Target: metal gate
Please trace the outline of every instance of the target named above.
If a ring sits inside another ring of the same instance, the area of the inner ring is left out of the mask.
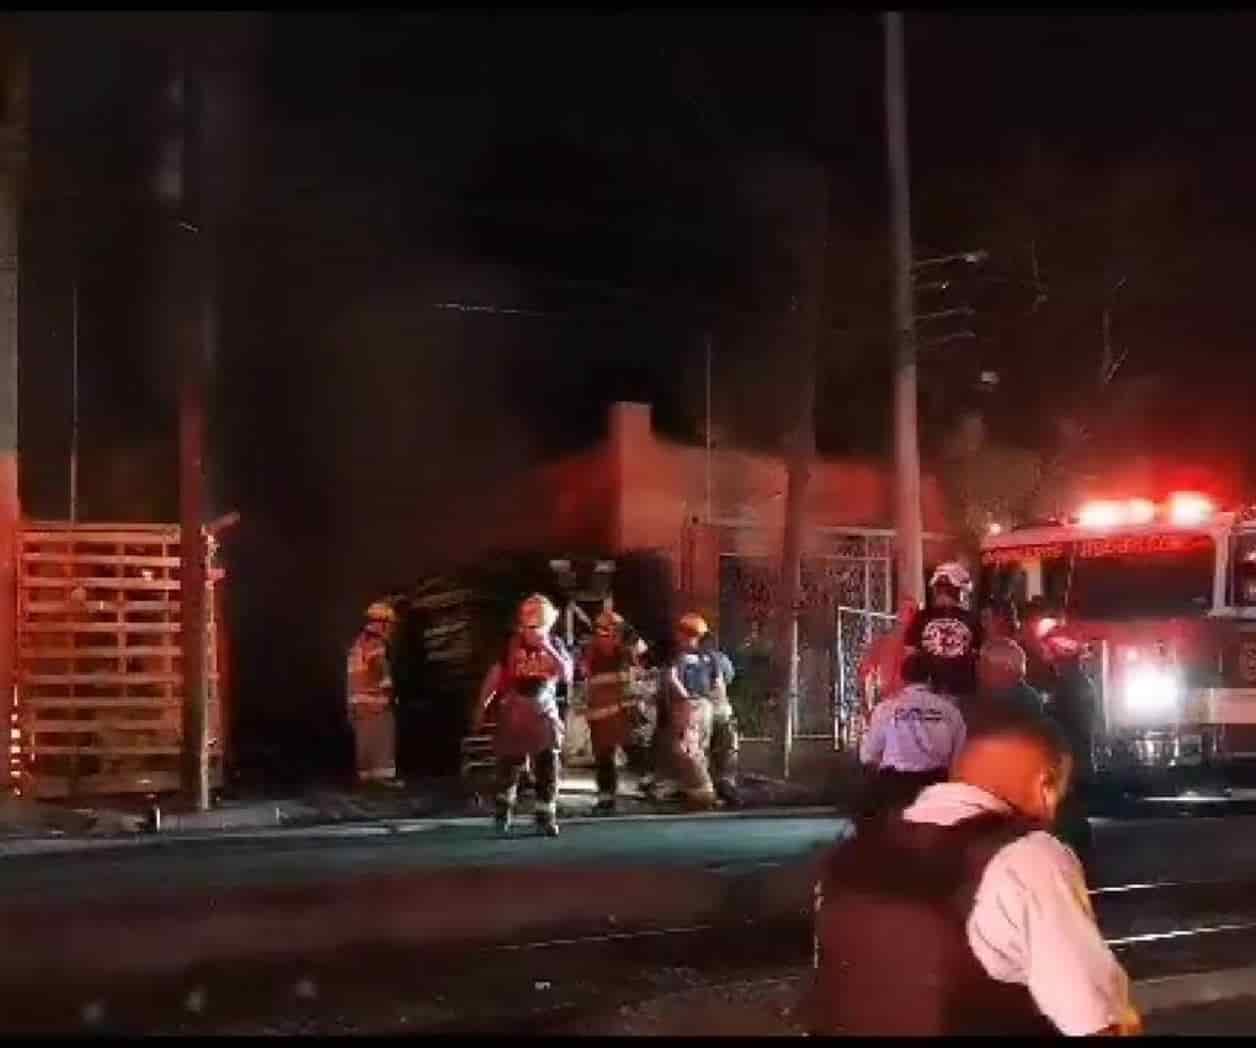
[[[805,558],[802,567],[803,610],[799,617],[799,690],[795,714],[796,738],[832,740],[835,750],[850,745],[856,734],[857,699],[855,669],[880,617],[890,618],[893,599],[892,532],[867,529],[816,529],[823,553]],[[769,557],[722,554],[720,561],[720,640],[735,660],[745,665],[745,652],[775,636],[774,626],[777,562]],[[746,737],[763,736],[752,721],[747,726]],[[852,614],[860,617],[852,632]]]
[[[839,748],[858,746],[865,726],[865,709],[861,697],[861,686],[858,677],[859,666],[868,648],[875,639],[891,631],[897,619],[892,613],[838,606],[836,628],[837,696],[836,705],[842,714],[835,729],[839,735]]]
[[[182,749],[182,673],[180,580],[180,528],[176,525],[35,523],[24,524],[19,536],[18,583],[17,683],[11,773],[16,790],[36,798],[178,790]],[[211,782],[221,785],[223,744],[215,590],[224,573],[213,566],[214,540],[207,538],[206,665]]]

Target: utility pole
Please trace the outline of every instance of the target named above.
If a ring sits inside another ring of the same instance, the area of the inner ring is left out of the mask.
[[[712,525],[712,451],[713,447],[712,426],[712,348],[711,337],[708,332],[704,337],[705,359],[705,480],[704,486],[705,502],[705,523],[708,528]]]
[[[913,297],[909,167],[902,16],[898,11],[884,14],[886,67],[885,94],[888,158],[891,182],[891,217],[894,282],[894,320],[896,353],[895,392],[896,534],[899,594],[924,603],[923,532],[918,424],[917,373]]]
[[[169,154],[177,158],[175,171],[163,172],[162,184],[170,188],[168,216],[163,241],[172,263],[172,330],[180,363],[179,400],[179,427],[181,562],[181,638],[183,693],[183,792],[193,810],[204,811],[209,807],[209,787],[206,658],[206,552],[203,529],[205,515],[204,428],[205,339],[208,333],[208,306],[205,294],[206,263],[202,195],[202,77],[183,41],[171,90],[178,117],[174,130],[176,146]]]
[[[76,254],[75,270],[72,292],[72,369],[71,442],[69,462],[69,520],[74,525],[78,520],[79,413],[79,273]],[[77,240],[74,249],[77,253]]]
[[[800,613],[802,605],[802,560],[805,547],[806,498],[815,451],[815,418],[817,351],[823,306],[828,235],[828,192],[825,172],[812,168],[806,172],[811,221],[803,223],[804,232],[797,256],[801,286],[793,303],[790,336],[796,339],[798,395],[794,428],[789,436],[785,517],[777,616],[780,631],[773,647],[777,654],[777,693],[779,700],[777,724],[779,773],[784,780],[789,778],[799,696],[800,654]]]
[[[3,56],[3,114],[0,118],[0,728],[4,734],[4,762],[0,790],[7,791],[12,786],[13,752],[10,738],[16,689],[17,591],[16,548],[20,523],[18,429],[19,294],[20,226],[28,150],[28,102],[29,74],[28,55],[13,16],[0,23],[5,38],[0,45]]]

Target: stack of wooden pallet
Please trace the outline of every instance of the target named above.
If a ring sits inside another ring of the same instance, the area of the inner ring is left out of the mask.
[[[26,524],[19,536],[17,721],[19,729],[18,787],[25,795],[43,798],[166,792],[179,788],[182,747],[183,671],[180,644],[180,529],[171,525]],[[221,783],[222,742],[217,633],[211,589],[206,638],[211,777]],[[210,563],[210,587],[222,577]]]

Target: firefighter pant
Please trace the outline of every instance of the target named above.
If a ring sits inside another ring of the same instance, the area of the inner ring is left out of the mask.
[[[556,820],[560,755],[557,749],[549,749],[533,754],[530,759],[535,780],[536,799],[535,808],[536,820],[541,823],[552,823]],[[510,757],[500,756],[497,761],[497,781],[496,814],[499,819],[505,818],[512,814],[516,803],[520,780],[528,757]]]
[[[354,736],[356,773],[359,781],[388,781],[396,778],[396,732],[394,711],[390,708],[357,707],[351,711],[351,724]]]
[[[712,704],[708,698],[673,699],[669,712],[671,724],[671,759],[678,782],[686,801],[692,804],[707,806],[714,802],[714,790],[709,770],[708,759],[712,734],[713,716]]]
[[[617,762],[617,748],[613,748],[608,751],[595,753],[596,769],[596,780],[599,802],[613,802],[618,792],[619,776]]]
[[[713,704],[710,744],[710,772],[717,790],[736,786],[739,760],[739,734],[735,713],[727,700]]]

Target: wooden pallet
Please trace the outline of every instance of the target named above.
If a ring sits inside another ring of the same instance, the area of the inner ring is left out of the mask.
[[[20,531],[18,547],[18,635],[15,786],[25,794],[42,798],[139,792],[158,793],[178,788],[182,749],[182,654],[180,646],[180,528],[169,525],[70,525],[62,523],[30,523]],[[219,686],[216,605],[212,590],[223,574],[213,568],[211,542],[206,645],[211,777],[220,784],[222,767],[222,706]]]

